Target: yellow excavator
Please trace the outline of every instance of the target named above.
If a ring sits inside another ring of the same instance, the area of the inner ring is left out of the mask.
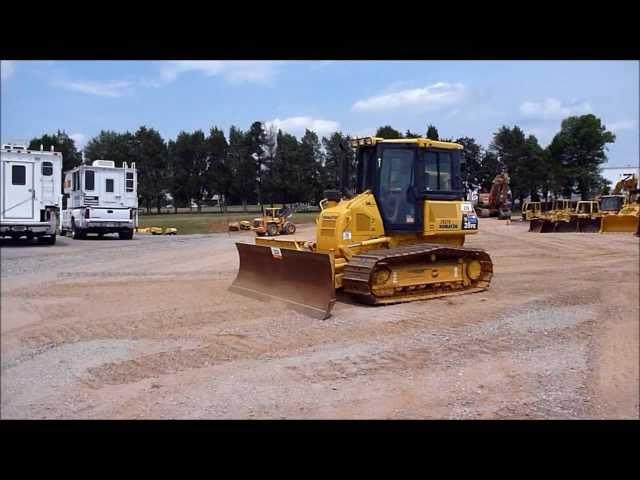
[[[493,265],[489,254],[479,248],[463,248],[465,236],[478,233],[478,220],[471,203],[466,200],[460,175],[462,145],[423,138],[405,139],[365,138],[353,139],[351,146],[356,152],[357,180],[354,192],[348,182],[351,177],[348,160],[340,163],[340,189],[326,191],[316,223],[315,241],[290,238],[256,237],[255,244],[236,243],[240,262],[238,274],[231,287],[232,291],[261,299],[275,299],[317,318],[327,319],[336,300],[336,290],[341,290],[367,304],[391,304],[481,291],[488,288],[493,274]]]
[[[603,216],[601,222],[600,233],[620,232],[631,233],[640,232],[640,209],[638,184],[638,180],[635,174],[627,174],[621,180],[617,182],[611,195],[601,199],[601,205],[603,209],[610,203],[615,205],[611,207],[611,211],[618,207],[618,212]]]

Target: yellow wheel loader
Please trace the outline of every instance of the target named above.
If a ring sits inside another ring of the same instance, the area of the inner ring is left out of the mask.
[[[388,304],[482,291],[488,288],[493,274],[491,257],[482,249],[463,247],[466,234],[478,234],[478,220],[471,203],[465,201],[460,172],[462,145],[422,138],[410,139],[385,139],[377,137],[354,139],[351,145],[356,151],[357,177],[356,191],[352,192],[348,183],[350,175],[348,162],[343,161],[340,170],[340,190],[326,191],[316,223],[315,240],[256,237],[256,244],[236,243],[241,266],[231,287],[232,291],[261,299],[276,299],[317,318],[328,318],[336,298],[336,290],[341,290],[366,304]]]
[[[251,228],[258,236],[262,236],[266,235],[270,236],[274,236],[282,234],[290,235],[295,233],[296,227],[294,223],[289,220],[293,214],[293,212],[287,208],[278,208],[270,207],[264,209],[263,215],[254,219]]]

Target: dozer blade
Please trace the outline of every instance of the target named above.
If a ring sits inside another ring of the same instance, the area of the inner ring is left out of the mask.
[[[603,233],[611,233],[624,232],[633,233],[637,231],[640,227],[639,217],[634,215],[609,215],[604,217],[603,216],[600,232]]]
[[[577,219],[572,219],[569,221],[559,221],[555,222],[555,232],[562,233],[573,233],[578,232],[578,223]]]
[[[336,299],[332,263],[329,254],[311,252],[242,243],[236,243],[240,262],[238,274],[230,289],[231,291],[264,300],[280,300],[290,307],[315,318],[324,319],[329,316]]]
[[[548,220],[542,220],[542,224],[539,231],[541,233],[551,233],[556,231],[556,226],[555,222]]]
[[[543,220],[539,219],[531,219],[529,223],[529,231],[532,232],[540,233],[542,228],[543,222]]]
[[[596,218],[594,219],[578,219],[578,232],[583,233],[599,233],[601,226],[601,218]]]

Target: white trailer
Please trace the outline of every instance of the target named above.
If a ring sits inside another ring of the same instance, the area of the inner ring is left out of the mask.
[[[82,165],[65,173],[61,234],[71,233],[74,239],[85,238],[87,234],[94,233],[100,236],[109,233],[117,233],[121,239],[131,239],[137,223],[137,176],[134,162],[129,167],[125,161],[120,169],[115,166],[115,162],[107,160],[94,160],[91,165]]]
[[[53,151],[44,151],[42,147],[38,150],[28,150],[26,145],[3,144],[0,150],[0,237],[11,237],[15,239],[22,237],[35,238],[42,243],[55,244],[60,218],[61,196],[62,153]]]

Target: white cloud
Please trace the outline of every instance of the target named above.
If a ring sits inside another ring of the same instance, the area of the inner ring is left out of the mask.
[[[0,60],[0,80],[6,80],[12,76],[15,71],[15,61],[5,60]]]
[[[635,122],[630,120],[625,120],[627,121],[622,121],[616,122],[606,125],[607,129],[613,132],[624,130],[629,130],[634,129],[635,125],[636,126]]]
[[[464,85],[460,83],[453,84],[442,82],[441,82],[421,88],[408,89],[370,97],[366,99],[356,101],[351,109],[361,111],[380,111],[400,108],[415,107],[425,110],[435,110],[459,103],[464,99],[466,91]]]
[[[82,149],[86,143],[87,139],[86,135],[85,135],[81,133],[74,133],[68,136],[75,142],[76,149]]]
[[[290,117],[283,119],[277,118],[267,122],[265,121],[267,128],[272,127],[276,129],[280,129],[289,133],[298,134],[303,134],[305,129],[308,129],[313,131],[319,135],[324,135],[339,130],[339,122],[330,120],[319,119],[315,119],[311,117],[303,116],[299,116],[297,117]]]
[[[120,97],[127,93],[129,93],[132,86],[132,82],[122,81],[100,82],[68,81],[59,81],[54,84],[66,89],[92,95],[112,97]]]
[[[592,111],[591,106],[588,102],[584,102],[576,104],[563,104],[562,101],[555,98],[547,98],[539,102],[529,101],[523,102],[520,107],[520,113],[525,117],[544,120],[548,120],[561,119],[571,115],[588,113]]]
[[[220,76],[230,83],[240,83],[244,82],[253,83],[269,83],[275,75],[277,62],[265,61],[226,61],[215,60],[211,61],[168,61],[163,63],[161,69],[161,75],[162,79],[168,82],[174,81],[179,75],[189,72],[199,72],[209,77]]]

